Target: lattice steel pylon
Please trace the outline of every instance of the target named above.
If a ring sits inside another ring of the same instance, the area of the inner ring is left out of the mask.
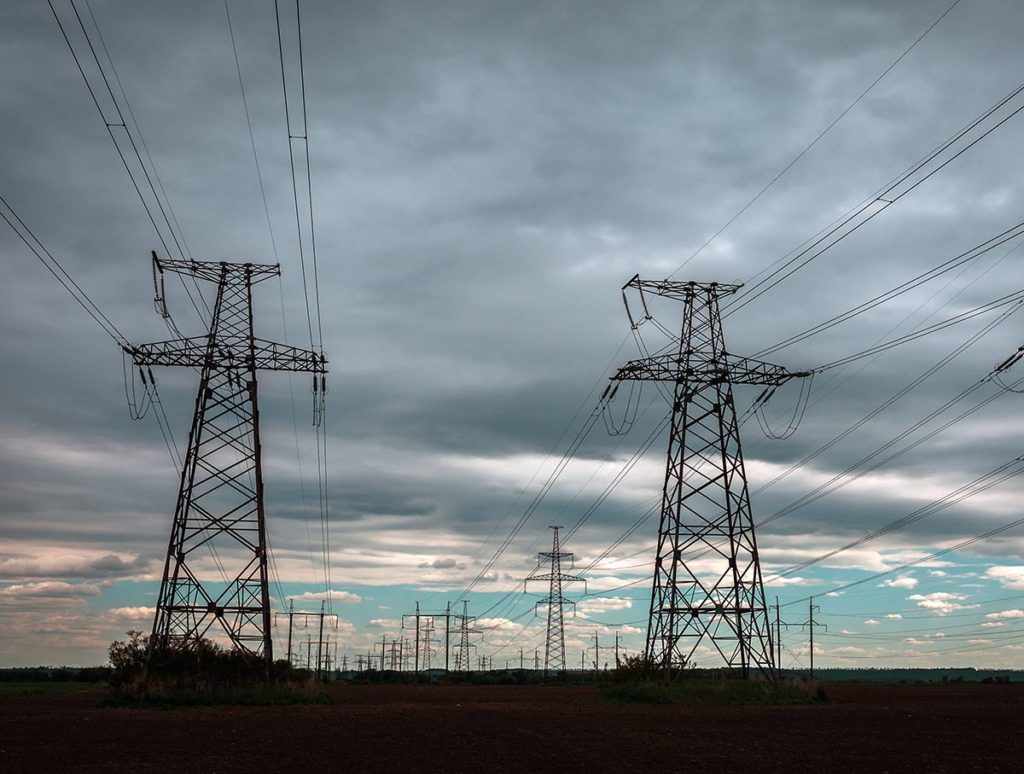
[[[475,633],[471,628],[471,623],[475,618],[468,615],[468,600],[463,600],[463,610],[461,615],[456,616],[459,621],[459,641],[455,649],[457,653],[455,667],[456,671],[468,672],[470,668],[470,650],[475,648],[476,646],[470,642],[470,634]]]
[[[697,648],[703,644],[716,650],[727,666],[748,677],[752,668],[772,678],[777,672],[733,395],[733,384],[777,386],[790,379],[808,375],[752,359],[732,355],[725,349],[718,300],[737,291],[741,285],[641,280],[635,275],[623,288],[624,293],[631,288],[640,292],[646,318],[650,319],[644,292],[684,302],[682,331],[674,351],[628,362],[611,378],[615,381],[652,380],[673,383],[672,414],[645,653],[646,659],[672,676],[678,669],[694,664]]]
[[[545,674],[563,673],[566,668],[564,626],[564,604],[576,605],[574,601],[565,599],[563,595],[563,584],[582,581],[585,585],[585,579],[580,576],[569,575],[561,571],[562,560],[572,560],[573,554],[561,551],[559,535],[560,526],[551,526],[553,533],[552,551],[539,553],[539,557],[548,561],[551,570],[546,573],[533,573],[524,580],[524,592],[529,581],[549,581],[549,590],[546,599],[540,600],[535,605],[548,607],[545,652]]]
[[[253,324],[252,285],[281,273],[277,265],[160,260],[153,256],[157,269],[218,283],[208,334],[125,348],[139,369],[155,366],[183,366],[198,369],[200,379],[152,631],[151,654],[171,641],[195,642],[211,633],[226,635],[234,647],[262,661],[267,674],[272,663],[271,608],[268,584],[268,553],[257,384],[257,369],[313,373],[315,396],[323,400],[327,359],[320,353],[255,338]],[[209,547],[223,580],[211,580],[200,566],[198,551]]]

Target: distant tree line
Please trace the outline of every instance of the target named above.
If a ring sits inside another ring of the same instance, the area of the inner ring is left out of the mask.
[[[96,667],[39,666],[29,667],[0,668],[0,682],[62,683],[67,682],[107,682],[113,673],[109,666]]]

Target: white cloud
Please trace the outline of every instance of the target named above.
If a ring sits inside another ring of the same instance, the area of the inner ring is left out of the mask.
[[[990,621],[984,622],[981,625],[982,628],[992,628],[1005,626],[1005,623],[998,621]]]
[[[956,610],[972,608],[978,605],[963,605],[962,601],[966,599],[965,595],[948,592],[934,592],[929,594],[914,594],[907,598],[912,601],[916,601],[919,608],[931,611],[941,615],[945,615]]]
[[[477,628],[485,630],[505,630],[518,629],[521,625],[514,622],[506,618],[483,618],[477,620],[476,624]]]
[[[14,598],[33,597],[55,597],[62,598],[86,596],[99,596],[101,592],[99,586],[92,584],[75,584],[59,581],[44,581],[19,584],[13,584],[0,589],[0,597]]]
[[[945,577],[949,574],[944,571],[940,570],[932,570],[928,573],[933,577],[938,577],[940,578]]]
[[[145,562],[141,561],[137,555],[106,553],[69,554],[62,551],[43,547],[34,556],[28,556],[0,559],[0,577],[21,580],[29,578],[88,578],[125,577],[139,574],[145,570]]]
[[[902,615],[898,613],[894,613],[892,614],[887,614],[884,618],[891,619],[902,619]]]
[[[597,597],[599,598],[587,599],[577,604],[577,607],[580,612],[585,614],[602,613],[623,610],[631,608],[633,603],[631,599],[618,597]]]
[[[137,606],[133,607],[125,607],[113,608],[106,611],[106,615],[120,619],[139,620],[145,620],[150,619],[154,616],[155,608],[142,606]]]
[[[423,562],[418,565],[419,568],[448,569],[464,569],[466,565],[453,558],[439,558],[429,562]]]
[[[783,587],[792,586],[808,586],[819,585],[822,581],[796,576],[788,577],[773,578],[770,585]]]
[[[853,656],[860,656],[867,652],[865,649],[854,646],[842,646],[829,650],[827,654],[834,657]]]
[[[362,597],[352,593],[341,590],[332,590],[329,592],[325,591],[313,592],[307,591],[300,595],[289,595],[288,599],[296,601],[324,601],[331,600],[344,603],[358,603],[362,601]]]
[[[878,625],[880,621],[873,619],[867,619],[867,620],[863,622],[867,625]]]
[[[999,582],[1003,588],[1018,590],[1024,590],[1024,566],[997,566],[989,567],[985,572],[985,576]]]
[[[987,644],[992,642],[992,640],[986,639],[969,639],[967,642],[970,644]]]
[[[1024,610],[1018,609],[1011,609],[987,614],[986,613],[986,618],[990,620],[1002,620],[1024,618]]]
[[[879,584],[880,587],[886,587],[904,589],[914,589],[918,584],[918,579],[911,576],[901,576],[894,579],[888,579]]]

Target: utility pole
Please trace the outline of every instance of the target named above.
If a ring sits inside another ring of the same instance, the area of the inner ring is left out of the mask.
[[[540,665],[539,650],[535,648],[534,661],[534,670],[540,670]]]
[[[415,622],[415,639],[414,662],[414,671],[418,672],[420,667],[421,620],[421,612],[418,600],[415,605],[415,612],[407,614],[402,616],[402,625],[404,629],[406,618],[412,618]]]
[[[775,604],[776,614],[776,646],[777,650],[776,659],[776,667],[779,672],[781,672],[782,666],[782,639],[781,616],[781,611],[778,596],[776,596]]]
[[[520,661],[520,667],[519,667],[521,671],[524,670],[524,654],[522,646],[520,649],[519,659]]]
[[[313,656],[313,650],[315,645],[318,659],[323,652],[323,646],[326,644],[329,648],[330,644],[329,641],[325,642],[312,640],[310,633],[305,641],[300,643],[300,657],[302,647],[306,647],[306,667],[307,671],[311,670],[317,675],[318,679],[322,678],[325,665],[331,660],[328,654],[323,663],[314,663]]]
[[[317,647],[317,666],[316,675],[317,679],[320,679],[322,674],[321,670],[322,656],[323,633],[323,629],[325,605],[325,601],[321,601],[321,606],[319,620],[318,649]]]
[[[789,628],[791,626],[798,626],[803,630],[807,631],[809,636],[809,652],[810,666],[809,670],[811,680],[814,676],[814,631],[816,627],[821,627],[828,631],[827,625],[819,623],[815,619],[815,613],[820,612],[821,608],[813,603],[814,597],[812,596],[808,598],[808,617],[806,621],[797,623],[782,622],[777,619],[777,626]],[[781,648],[780,646],[779,655],[781,666]],[[781,642],[781,633],[779,637]]]
[[[601,401],[611,401],[621,381],[660,381],[675,385],[645,653],[646,660],[661,667],[668,678],[693,661],[694,653],[702,643],[716,650],[728,666],[746,678],[753,668],[772,677],[776,667],[733,395],[733,384],[759,385],[771,390],[793,378],[810,375],[729,353],[724,343],[718,299],[735,293],[741,286],[728,284],[641,280],[637,274],[623,286],[623,297],[633,329],[651,317],[647,305],[647,294],[683,302],[682,330],[671,352],[631,361],[618,370]],[[640,324],[634,321],[626,293],[631,289],[638,293],[645,314]]]
[[[347,655],[342,654],[341,659],[341,672],[347,672],[348,668],[348,660]]]
[[[195,643],[216,627],[228,637],[234,648],[253,657],[268,678],[273,660],[264,487],[261,457],[257,370],[269,370],[312,373],[316,400],[322,402],[327,369],[323,354],[266,341],[255,337],[252,286],[281,273],[278,265],[159,259],[153,252],[153,263],[161,282],[166,271],[215,283],[217,290],[207,335],[123,347],[139,370],[160,366],[190,367],[199,371],[199,385],[150,639],[150,656],[174,642]],[[204,572],[197,564],[197,551],[227,547],[221,555],[227,582],[202,580]]]
[[[445,665],[444,669],[446,676],[449,672],[450,639],[450,629],[451,607],[450,601],[446,603],[445,622]]]
[[[594,634],[594,642],[595,658],[594,662],[595,670],[595,679],[599,677],[600,663],[600,649],[598,635],[596,631]]]
[[[333,619],[333,629],[337,629],[338,623],[338,615],[325,612],[323,601],[319,612],[295,611],[293,605],[293,600],[289,600],[288,621],[288,643],[289,663],[291,663],[292,647],[292,635],[295,617],[301,619],[303,629],[308,629],[308,622],[310,618],[315,618],[319,619],[319,641],[323,640],[324,619]],[[319,666],[315,675],[318,680],[320,676]],[[320,664],[320,655],[318,652],[317,663]]]
[[[815,612],[820,612],[820,606],[813,605],[813,596],[809,598],[809,612],[808,621],[806,625],[809,633],[809,648],[810,670],[810,678],[814,680],[814,632],[815,626],[821,624],[816,624],[814,617]]]
[[[585,663],[587,650],[584,648],[581,652],[581,672],[585,672],[586,668]]]
[[[287,660],[288,660],[290,666],[292,662],[292,646],[293,628],[294,606],[294,601],[289,599],[288,630]]]
[[[536,602],[536,606],[547,605],[547,621],[545,655],[545,674],[549,677],[553,672],[563,673],[566,668],[563,607],[566,603],[575,606],[575,602],[564,599],[563,592],[563,584],[582,581],[586,590],[586,582],[582,577],[562,573],[561,566],[562,560],[568,560],[571,566],[573,554],[561,551],[559,539],[559,526],[551,526],[553,533],[552,551],[539,553],[540,560],[547,560],[550,569],[548,573],[532,574],[524,580],[524,593],[529,581],[549,581],[549,588],[547,599]]]
[[[616,668],[620,668],[619,645],[619,633],[616,629],[615,636],[615,660]]]

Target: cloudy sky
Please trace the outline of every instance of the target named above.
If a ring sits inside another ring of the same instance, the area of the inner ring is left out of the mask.
[[[327,428],[332,589],[341,651],[351,656],[392,635],[417,600],[435,610],[464,593],[554,469],[616,364],[639,355],[618,291],[630,276],[748,283],[995,105],[1024,81],[1024,7],[1004,0],[963,0],[753,205],[692,259],[688,260],[853,102],[949,7],[949,0],[902,2],[302,2],[302,23],[324,349],[331,362]],[[754,420],[743,426],[753,503],[769,598],[780,597],[784,621],[802,623],[810,594],[820,606],[819,664],[1024,666],[1024,526],[929,559],[930,554],[1018,520],[1022,482],[1015,478],[806,568],[774,577],[934,502],[1021,455],[1021,397],[988,382],[864,465],[861,460],[983,378],[1024,341],[1020,316],[996,311],[815,378],[802,424],[789,440],[768,440]],[[176,492],[176,472],[152,416],[133,423],[125,403],[122,355],[4,223],[0,227],[6,279],[0,287],[0,664],[100,663],[110,639],[149,624]],[[273,262],[275,246],[284,274],[255,293],[258,335],[308,345],[273,2],[232,0],[230,10],[273,232],[267,227],[223,2],[91,2],[92,10],[190,253],[198,259]],[[0,194],[127,338],[140,343],[168,337],[153,308],[149,250],[163,250],[47,4],[6,2],[0,9]],[[729,350],[752,355],[918,275],[1009,229],[1022,219],[1020,95],[913,178],[922,179],[990,128],[995,129],[893,204],[800,270],[726,318]],[[612,438],[601,421],[490,571],[466,594],[497,664],[543,645],[533,597],[514,590],[550,539],[546,525],[583,523],[566,545],[586,568],[659,498],[666,440],[659,438],[599,508],[591,507],[668,410],[655,389],[644,389],[632,432]],[[269,373],[261,382],[266,482],[279,602],[315,610],[325,590],[307,380]],[[1023,250],[1012,240],[865,314],[767,357],[794,369],[812,368],[993,301],[1024,288]],[[649,519],[593,569],[567,636],[571,664],[597,632],[603,648],[618,630],[627,651],[642,646],[655,519]],[[194,372],[159,372],[160,392],[179,448],[184,445],[196,387]],[[168,283],[168,305],[186,335],[204,332],[181,286]],[[771,427],[785,430],[800,390],[790,384],[765,409]],[[68,0],[53,3],[85,65],[89,52]],[[807,664],[804,634],[795,626],[785,633],[785,666]],[[872,471],[872,465],[992,398],[987,404]],[[293,16],[283,18],[288,74],[297,62]],[[652,310],[666,329],[679,329],[679,309],[668,301]],[[824,483],[829,494],[794,510],[786,508]],[[666,339],[649,324],[638,331],[654,350]],[[749,408],[758,391],[740,388],[739,409]],[[927,372],[914,388],[876,414],[876,409]],[[88,29],[99,41],[85,2],[77,0]],[[625,390],[611,408],[626,411]]]

